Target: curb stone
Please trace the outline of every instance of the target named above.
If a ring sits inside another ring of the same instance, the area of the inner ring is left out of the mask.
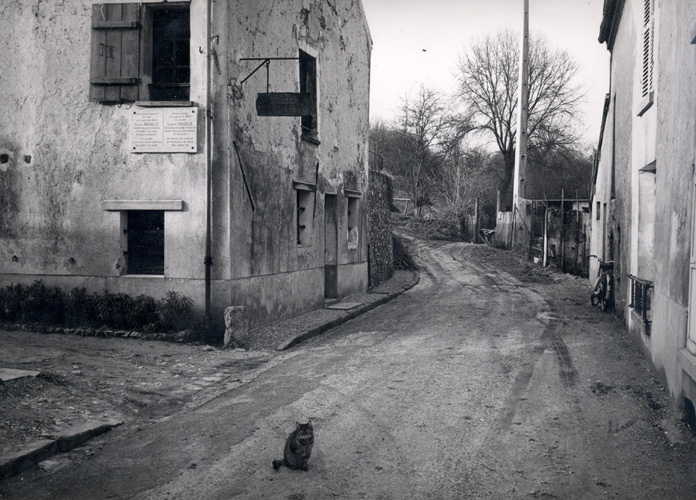
[[[415,271],[412,283],[402,289],[395,292],[368,292],[373,295],[383,295],[380,299],[347,311],[344,315],[315,327],[295,335],[277,346],[276,350],[281,351],[286,350],[302,342],[326,332],[371,310],[392,300],[418,284],[420,280],[419,272]]]
[[[123,421],[113,420],[95,421],[59,433],[49,439],[41,440],[30,444],[22,451],[0,456],[0,479],[4,479],[34,467],[44,460],[60,453],[68,452],[93,438],[123,424]]]

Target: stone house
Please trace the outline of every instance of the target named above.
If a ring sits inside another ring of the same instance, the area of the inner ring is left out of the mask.
[[[692,411],[696,396],[696,290],[694,231],[694,166],[696,159],[696,95],[693,90],[696,82],[696,4],[688,0],[605,0],[599,42],[605,43],[611,54],[610,87],[606,100],[598,153],[593,180],[591,253],[604,260],[614,260],[616,311],[666,384],[673,398]],[[598,275],[598,259],[592,259],[591,280]]]
[[[45,285],[160,297],[172,290],[192,298],[196,311],[219,325],[226,306],[245,306],[251,328],[324,305],[325,300],[367,289],[367,221],[363,204],[368,182],[369,90],[371,39],[361,1],[301,0],[250,1],[176,0],[147,2],[99,0],[18,0],[0,3],[0,63],[4,69],[0,87],[4,116],[0,124],[0,286],[42,280]]]

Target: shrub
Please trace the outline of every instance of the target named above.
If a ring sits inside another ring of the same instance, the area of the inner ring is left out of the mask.
[[[413,260],[406,245],[398,235],[392,234],[393,250],[393,258],[394,268],[402,270],[411,269],[417,269],[418,267]]]
[[[0,291],[0,319],[15,320],[20,318],[22,309],[23,298],[26,293],[26,288],[19,284],[15,285],[14,284],[8,286]]]
[[[189,298],[185,296],[181,296],[175,292],[169,291],[165,297],[158,302],[158,313],[160,326],[165,330],[181,330],[191,327],[193,323],[192,313],[193,301]]]
[[[144,295],[138,295],[134,301],[134,307],[129,311],[128,320],[130,327],[134,329],[152,327],[154,325],[156,326],[158,322],[158,303],[154,298]]]
[[[117,329],[164,332],[189,328],[194,324],[193,309],[193,300],[170,290],[161,301],[145,295],[140,295],[134,298],[122,293],[115,294],[107,291],[88,294],[85,288],[75,288],[66,293],[58,288],[48,288],[40,281],[36,281],[30,286],[15,284],[0,289],[0,319],[26,323],[40,323],[46,325],[76,327],[105,327]]]
[[[29,287],[21,285],[11,285],[5,288],[2,294],[3,298],[2,313],[3,319],[9,319],[20,320],[24,322],[37,322],[51,324],[59,324],[63,322],[64,298],[60,288],[48,288],[40,281],[36,281]]]

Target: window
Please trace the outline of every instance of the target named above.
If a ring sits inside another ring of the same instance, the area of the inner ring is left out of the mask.
[[[155,9],[152,16],[152,82],[150,86],[150,100],[189,100],[190,67],[190,23],[188,10],[178,9]]]
[[[94,4],[92,10],[92,34],[89,100],[99,102],[131,102],[139,100],[164,101],[188,101],[190,82],[190,15],[188,5],[123,3],[119,4]]]
[[[646,327],[645,331],[647,335],[650,335],[650,331],[649,327],[652,321],[652,300],[654,287],[652,282],[639,279],[633,275],[629,275],[629,279],[631,279],[631,300],[629,307],[635,311],[640,317]]]
[[[126,226],[123,230],[126,234],[127,248],[125,252],[126,260],[126,274],[155,275],[164,275],[164,210],[128,210],[126,214]]]
[[[351,197],[349,197],[347,207],[347,244],[349,249],[354,249],[358,248],[359,235],[358,231],[359,223],[359,199]]]
[[[595,208],[596,215],[596,219],[598,222],[601,218],[601,204],[598,200],[596,203],[596,210]]]
[[[654,255],[656,208],[656,164],[654,162],[641,169],[638,173],[638,195],[637,262],[637,275],[641,278],[651,281],[655,279],[654,272]]]
[[[311,113],[301,117],[302,135],[303,139],[318,143],[318,128],[317,105],[317,70],[316,59],[300,49],[299,58],[300,93],[309,94],[311,99]]]
[[[311,245],[311,240],[312,232],[311,227],[313,216],[313,191],[303,189],[299,186],[296,186],[296,233],[298,246],[307,246]]]

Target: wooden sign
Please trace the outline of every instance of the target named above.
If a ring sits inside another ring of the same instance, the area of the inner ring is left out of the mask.
[[[313,105],[311,95],[307,93],[261,93],[257,95],[256,108],[258,116],[303,116],[312,114]]]

